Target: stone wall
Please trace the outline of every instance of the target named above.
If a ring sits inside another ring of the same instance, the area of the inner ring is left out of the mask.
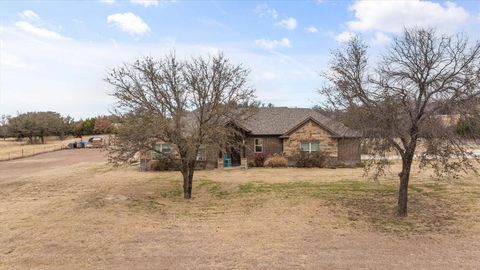
[[[298,128],[298,129],[291,133],[289,137],[283,140],[283,151],[287,156],[291,156],[297,153],[300,149],[300,145],[301,141],[319,141],[320,151],[326,151],[330,157],[337,157],[338,154],[337,149],[337,139],[331,138],[331,134],[312,121],[308,121],[303,125]]]

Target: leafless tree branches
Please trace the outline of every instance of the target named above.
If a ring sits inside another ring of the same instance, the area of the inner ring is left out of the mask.
[[[117,142],[112,151],[112,162],[122,162],[126,161],[139,151],[153,150],[152,145],[160,141],[173,144],[180,159],[180,167],[184,180],[184,198],[191,198],[192,182],[198,150],[201,145],[205,145],[221,147],[227,144],[236,131],[232,126],[226,124],[232,121],[241,121],[250,115],[254,99],[254,90],[248,84],[247,80],[249,71],[241,66],[231,64],[223,54],[207,58],[198,57],[187,60],[179,60],[173,53],[161,59],[145,58],[112,70],[111,74],[106,79],[114,88],[113,95],[117,100],[116,110],[122,121],[117,137]]]
[[[356,128],[363,131],[364,136],[371,142],[371,153],[382,158],[373,160],[369,163],[375,166],[377,173],[382,172],[386,164],[386,155],[393,150],[402,158],[402,170],[399,174],[400,180],[398,207],[398,215],[407,216],[408,184],[413,158],[419,157],[421,166],[432,166],[438,175],[444,175],[475,168],[471,164],[473,155],[468,150],[452,126],[442,122],[439,116],[440,112],[447,110],[454,113],[459,117],[478,114],[480,107],[480,41],[472,42],[461,35],[452,36],[439,34],[433,29],[406,29],[403,34],[395,38],[387,51],[376,66],[369,66],[366,44],[357,37],[350,41],[345,48],[333,53],[329,71],[321,75],[330,82],[319,91],[326,96],[331,104],[340,110],[347,112],[347,121]],[[418,146],[420,141],[423,144],[421,150]]]

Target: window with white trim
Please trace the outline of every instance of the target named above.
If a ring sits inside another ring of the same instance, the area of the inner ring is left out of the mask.
[[[152,159],[157,161],[162,154],[167,155],[171,152],[171,145],[167,143],[158,143],[153,145],[153,150],[151,151]]]
[[[255,138],[254,141],[254,152],[257,153],[263,153],[263,139],[259,138]]]
[[[302,141],[300,145],[300,151],[310,153],[314,152],[318,152],[320,150],[320,146],[318,141]]]

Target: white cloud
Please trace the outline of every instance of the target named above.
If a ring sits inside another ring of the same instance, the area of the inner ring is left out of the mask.
[[[31,10],[25,10],[19,14],[21,18],[28,20],[35,21],[40,19],[39,15],[38,15],[34,12]]]
[[[130,12],[125,13],[118,13],[107,16],[107,22],[115,25],[122,31],[129,33],[131,35],[140,35],[149,32],[150,30],[149,26],[138,16]]]
[[[259,39],[255,40],[255,44],[271,50],[274,49],[284,47],[291,47],[291,43],[289,39],[287,38],[282,38],[281,40],[277,40]]]
[[[315,90],[321,82],[316,70],[328,62],[328,54],[301,52],[290,57],[282,54],[275,50],[260,50],[247,44],[236,42],[226,42],[185,43],[166,38],[154,43],[131,42],[119,40],[115,41],[106,37],[94,41],[80,39],[50,40],[30,35],[15,27],[6,25],[0,28],[0,35],[9,54],[16,57],[9,57],[9,65],[5,64],[3,50],[1,55],[0,76],[1,93],[0,98],[0,114],[14,114],[18,111],[39,111],[52,110],[78,119],[107,113],[115,103],[109,93],[114,89],[103,80],[108,73],[109,69],[135,60],[145,55],[150,55],[156,58],[162,57],[174,50],[180,59],[189,59],[193,56],[203,56],[216,53],[219,47],[234,64],[244,63],[251,71],[250,82],[256,89],[257,97],[265,103],[271,102],[278,106],[311,106],[318,95]],[[295,89],[303,89],[301,95],[295,95]],[[51,74],[56,74],[55,80],[51,80]],[[28,80],[23,79],[28,72]],[[41,88],[46,91],[37,91]]]
[[[469,17],[469,13],[455,3],[447,1],[444,5],[428,1],[413,0],[407,1],[367,1],[361,0],[355,2],[349,9],[354,12],[356,19],[347,23],[348,28],[352,31],[367,31],[372,30],[393,33],[397,33],[403,31],[404,27],[437,27],[443,31],[454,30],[466,22]]]
[[[382,32],[376,32],[372,40],[374,44],[383,45],[389,44],[391,42],[391,38]]]
[[[157,0],[130,0],[130,1],[132,4],[141,5],[145,7],[153,6],[157,6],[159,5],[159,1]]]
[[[277,26],[279,26],[289,30],[292,30],[296,28],[298,24],[297,20],[295,18],[291,17],[288,18],[274,24]]]
[[[353,38],[354,36],[355,35],[351,32],[346,31],[334,36],[334,39],[339,42],[347,42]]]
[[[115,0],[98,0],[102,3],[109,4],[111,5],[115,3]]]
[[[261,4],[257,5],[254,11],[260,18],[269,17],[271,17],[275,19],[278,17],[278,13],[275,9],[271,8],[266,4],[264,3],[265,4]]]
[[[305,28],[305,31],[311,33],[317,33],[319,32],[317,28],[313,26],[312,26]]]
[[[66,38],[61,35],[53,31],[42,28],[37,27],[28,22],[24,21],[20,21],[15,23],[15,26],[24,31],[31,34],[44,38],[57,39],[61,39]]]

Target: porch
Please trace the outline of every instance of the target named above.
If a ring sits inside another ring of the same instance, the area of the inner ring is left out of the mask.
[[[245,151],[245,147],[244,145],[240,147],[236,147],[232,146],[225,148],[225,150],[219,152],[219,156],[217,162],[217,168],[220,169],[230,170],[231,169],[247,169],[248,165]]]

